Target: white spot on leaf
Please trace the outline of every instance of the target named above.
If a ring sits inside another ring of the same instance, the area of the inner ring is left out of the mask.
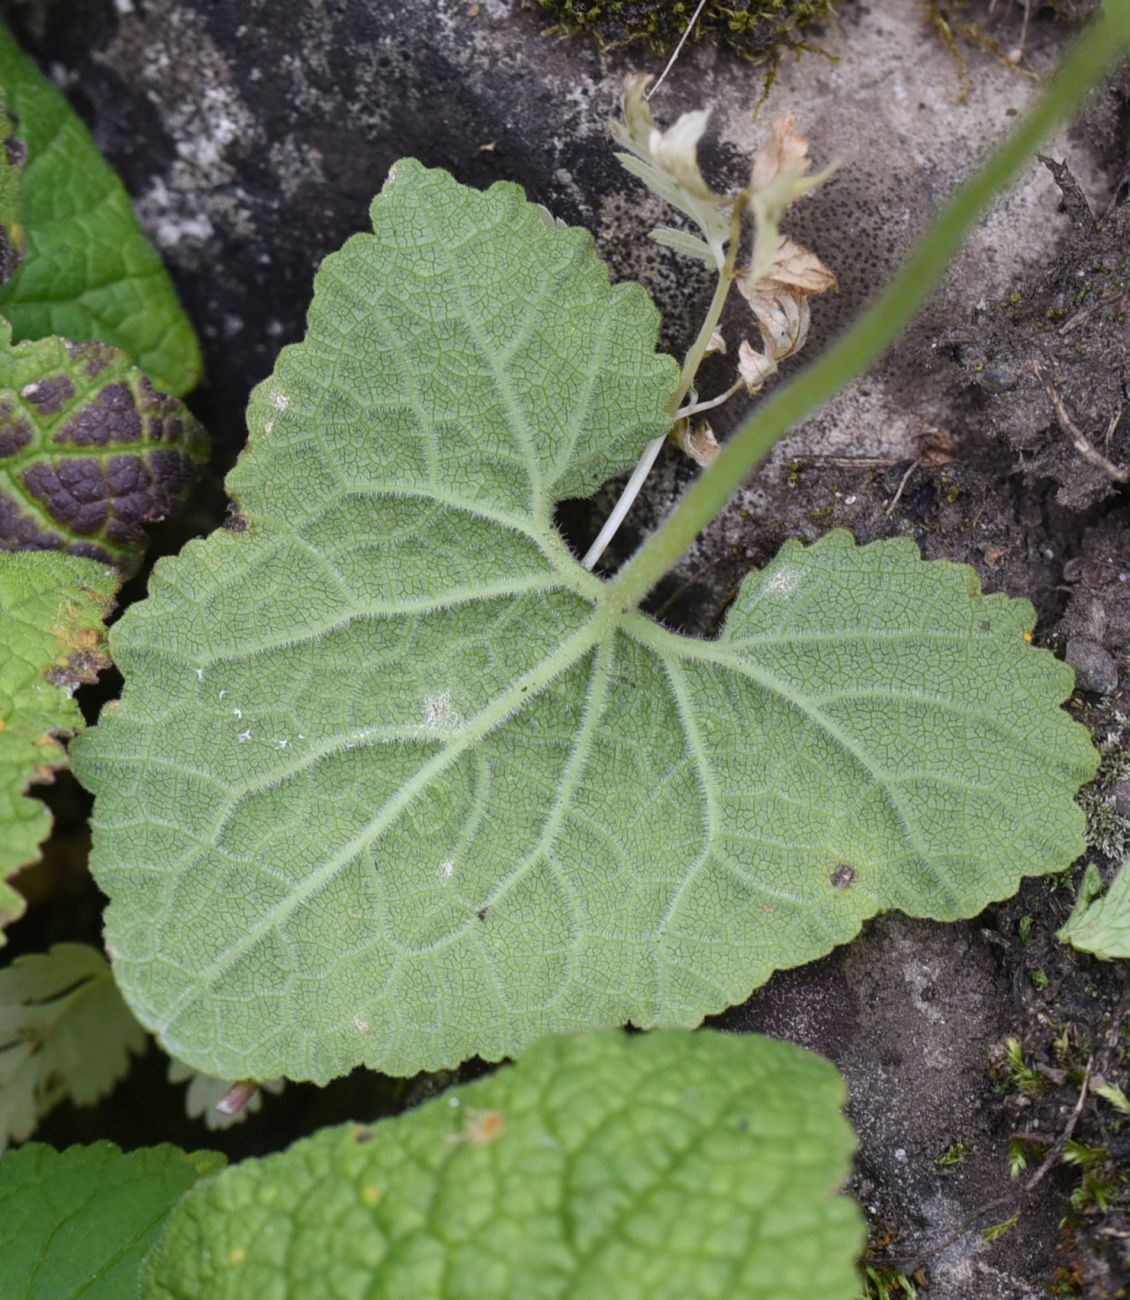
[[[767,590],[771,591],[780,595],[790,595],[797,583],[798,575],[796,571],[788,568],[781,568],[770,578],[767,584]]]
[[[460,721],[459,716],[451,707],[452,699],[450,690],[444,690],[428,696],[424,702],[424,715],[422,727],[425,731],[436,731],[454,728]]]

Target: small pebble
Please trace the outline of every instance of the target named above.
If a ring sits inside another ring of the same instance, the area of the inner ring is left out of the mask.
[[[1095,642],[1080,638],[1070,638],[1067,643],[1065,659],[1075,671],[1077,689],[1102,696],[1111,694],[1118,688],[1118,673],[1116,664],[1110,654]]]

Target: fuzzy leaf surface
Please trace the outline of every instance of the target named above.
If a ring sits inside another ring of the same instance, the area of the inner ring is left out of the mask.
[[[32,783],[51,779],[52,771],[66,763],[66,755],[57,738],[78,730],[84,722],[72,695],[76,685],[93,679],[106,662],[104,621],[118,584],[113,572],[90,560],[51,554],[11,554],[0,551],[0,740],[0,930],[23,913],[24,901],[6,881],[10,875],[38,859],[38,846],[50,830],[51,820],[45,805],[25,793]]]
[[[1082,951],[1089,952],[1102,959],[1130,958],[1130,864],[1124,863],[1114,878],[1105,894],[1084,908],[1077,907],[1068,921],[1056,936]]]
[[[0,1153],[13,1141],[24,1141],[52,1108],[65,1099],[76,1105],[90,1105],[104,1097],[128,1071],[131,1055],[143,1052],[148,1037],[123,1002],[106,959],[94,948],[86,944],[64,943],[54,945],[47,953],[22,955],[0,972]]]
[[[85,1147],[72,1147],[61,1153],[36,1142],[6,1156],[0,1164],[0,1256],[3,1260],[3,1292],[7,1300],[120,1300],[137,1295],[139,1268],[176,1202],[197,1180],[222,1168],[225,1157],[209,1151],[187,1153],[167,1144],[126,1154],[105,1140]]]
[[[149,595],[116,626],[112,652],[127,681],[122,703],[80,740],[75,763],[96,796],[94,871],[110,899],[107,936],[126,999],[174,1055],[219,1078],[328,1078],[361,1063],[395,1074],[514,1054],[543,1034],[611,1024],[686,1026],[744,997],[774,971],[823,955],[883,907],[941,918],[973,915],[1028,875],[1062,868],[1082,850],[1082,819],[1071,798],[1096,762],[1087,734],[1058,708],[1072,686],[1070,669],[1025,643],[1032,607],[981,593],[971,569],[923,561],[908,540],[857,548],[844,532],[782,554],[745,583],[717,641],[683,638],[609,602],[607,585],[580,567],[554,531],[552,505],[626,466],[665,423],[676,367],[653,353],[656,317],[636,286],[610,288],[583,232],[551,229],[513,186],[479,194],[407,162],[373,205],[375,235],[356,236],[320,270],[305,343],[286,349],[249,406],[252,446],[228,481],[247,527],[220,532],[156,566]]]
[[[22,259],[11,278],[0,287],[0,312],[11,322],[17,341],[57,335],[77,341],[100,340],[126,351],[142,369],[175,396],[187,392],[199,382],[202,366],[199,345],[161,260],[138,225],[127,192],[60,91],[47,81],[0,23],[0,102],[15,120],[12,128],[21,143],[22,172],[18,192],[18,238],[23,240]]]
[[[124,352],[99,342],[72,343],[56,336],[12,345],[9,324],[0,318],[0,549],[57,549],[113,563],[126,574],[138,567],[146,544],[145,526],[170,514],[187,494],[208,454],[207,434],[179,400],[157,389]]]
[[[142,1277],[146,1300],[243,1300],[314,1300],[330,1293],[365,1300],[396,1296],[433,1300],[615,1296],[622,1300],[746,1297],[754,1300],[849,1300],[858,1293],[853,1261],[862,1237],[859,1211],[837,1192],[847,1172],[854,1136],[840,1113],[844,1088],[834,1068],[814,1054],[767,1038],[702,1032],[628,1037],[618,1032],[544,1040],[516,1064],[370,1129],[351,1124],[328,1129],[276,1156],[245,1162],[197,1188],[178,1206]]]

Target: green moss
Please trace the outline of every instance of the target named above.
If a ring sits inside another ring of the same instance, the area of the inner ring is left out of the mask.
[[[588,33],[605,49],[634,44],[645,44],[655,55],[669,54],[684,33],[696,7],[696,0],[537,0],[541,7],[552,12],[557,19],[553,30],[569,36]],[[832,14],[836,0],[709,0],[696,24],[689,41],[715,43],[753,62],[778,59],[783,48],[798,45],[796,35],[807,25]]]

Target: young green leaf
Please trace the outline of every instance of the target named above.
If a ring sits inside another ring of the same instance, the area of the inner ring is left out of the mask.
[[[200,1179],[220,1170],[225,1162],[221,1154],[206,1151],[186,1153],[168,1144],[125,1154],[108,1141],[72,1148],[61,1153],[38,1143],[30,1144],[0,1160],[0,1256],[5,1300],[117,1300],[136,1295],[141,1264],[176,1202]]]
[[[1081,906],[1077,905],[1068,921],[1057,933],[1057,937],[1080,950],[1104,959],[1130,958],[1130,863],[1125,863],[1117,873],[1104,896]]]
[[[1086,732],[1057,707],[1071,689],[1071,670],[1026,643],[1034,614],[1026,602],[983,596],[971,569],[922,561],[908,540],[857,547],[841,532],[808,549],[793,545],[745,584],[718,641],[683,638],[649,621],[573,560],[553,527],[553,504],[627,465],[664,424],[675,366],[653,353],[656,315],[637,286],[610,288],[583,232],[551,229],[510,184],[480,194],[406,161],[373,205],[374,234],[354,237],[320,269],[305,343],[286,349],[250,404],[251,447],[228,481],[247,527],[220,532],[156,566],[148,597],[116,626],[112,651],[127,680],[123,700],[77,746],[78,775],[96,794],[94,872],[111,899],[106,934],[128,1002],[175,1056],[222,1078],[328,1078],[361,1063],[396,1074],[515,1054],[542,1034],[610,1024],[686,1026],[744,997],[776,969],[811,960],[855,935],[863,919],[886,907],[944,919],[968,916],[1014,891],[1021,876],[1061,869],[1082,850],[1082,817],[1071,796],[1096,763]]]
[[[0,101],[24,150],[18,205],[25,246],[22,261],[9,281],[0,287],[0,312],[11,322],[17,341],[58,335],[77,341],[97,339],[123,349],[156,381],[176,396],[187,392],[199,382],[202,366],[198,342],[160,259],[137,224],[126,190],[100,155],[89,134],[62,95],[41,74],[0,23]],[[10,204],[0,206],[0,225]]]
[[[54,337],[11,345],[9,325],[0,318],[0,547],[19,549],[53,548],[112,562],[127,574],[139,565],[146,543],[144,525],[163,519],[188,492],[208,451],[208,436],[179,400],[157,390],[121,351],[97,342],[76,344]]]
[[[142,1293],[149,1300],[241,1300],[245,1297],[383,1296],[496,1298],[585,1296],[648,1300],[744,1296],[780,1300],[849,1300],[857,1293],[853,1261],[863,1237],[855,1204],[835,1194],[847,1171],[854,1138],[839,1111],[844,1089],[834,1069],[819,1057],[772,1039],[705,1032],[627,1036],[617,1032],[536,1044],[518,1064],[371,1128],[351,1125],[328,1129],[276,1156],[244,1162],[191,1192],[178,1206],[144,1270]]]
[[[104,621],[118,584],[112,571],[89,560],[52,554],[13,554],[0,551],[0,756],[0,944],[3,940],[3,927],[23,914],[24,901],[5,880],[38,857],[38,846],[50,829],[50,816],[42,803],[24,793],[33,782],[51,780],[51,772],[66,763],[66,756],[56,737],[79,730],[83,720],[72,695],[78,683],[92,680],[107,661],[104,652]]]
[[[81,944],[56,944],[48,953],[20,956],[0,973],[0,1153],[12,1141],[23,1141],[33,1132],[41,1118],[65,1098],[77,1105],[90,1105],[109,1092],[129,1068],[130,1054],[143,1052],[147,1037],[122,1001],[105,958],[94,948]]]

